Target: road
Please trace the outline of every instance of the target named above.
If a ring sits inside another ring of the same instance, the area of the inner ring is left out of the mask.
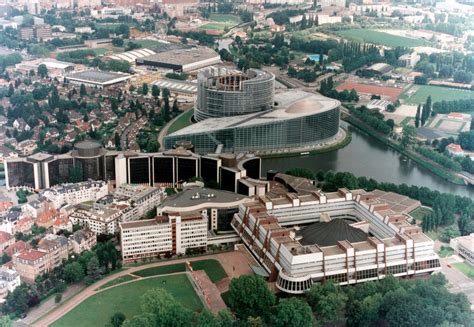
[[[44,327],[51,324],[73,309],[83,301],[97,293],[96,289],[112,280],[124,275],[133,274],[134,272],[148,268],[193,261],[209,259],[217,259],[222,265],[230,277],[236,277],[251,272],[250,265],[245,263],[246,259],[239,251],[229,252],[181,259],[162,261],[129,268],[107,277],[88,287],[78,294],[77,294],[54,310],[49,312],[39,320],[29,325],[35,327]],[[234,262],[240,262],[240,265],[239,265]],[[21,327],[26,325],[17,325]]]

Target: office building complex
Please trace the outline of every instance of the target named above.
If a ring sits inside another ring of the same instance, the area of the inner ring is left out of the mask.
[[[199,212],[191,212],[183,214],[171,214],[167,216],[160,216],[153,219],[130,222],[120,224],[120,235],[123,261],[128,262],[149,257],[156,257],[165,254],[180,254],[185,253],[186,249],[199,248],[206,248],[207,244],[208,224],[206,215]]]
[[[37,153],[27,157],[10,158],[5,161],[5,178],[7,188],[24,187],[39,190],[70,182],[72,176],[79,181],[98,180],[106,181],[112,186],[119,186],[123,184],[137,184],[145,186],[164,187],[181,187],[185,182],[200,176],[204,181],[217,183],[222,189],[247,195],[260,194],[265,187],[265,183],[259,181],[260,176],[261,162],[260,158],[254,155],[214,154],[203,156],[195,154],[180,147],[159,153],[146,153],[107,151],[96,141],[87,140],[75,143],[73,150],[65,154],[53,155],[42,153]]]
[[[234,214],[238,212],[238,208],[240,204],[250,201],[250,198],[232,192],[198,187],[187,187],[184,190],[165,199],[157,209],[158,216],[166,216],[177,212],[179,213],[200,212],[207,215],[209,220],[208,231],[232,231],[230,223]]]
[[[465,236],[461,236],[451,239],[450,244],[451,248],[452,248],[461,256],[472,266],[474,266],[474,233],[470,233],[472,234]]]
[[[229,71],[222,69],[209,68],[203,71],[198,74],[198,96],[194,111],[194,118],[199,121],[210,118],[226,117],[249,114],[268,110],[272,109],[274,102],[274,81],[275,77],[271,74],[260,70],[251,69],[245,73],[238,71]]]
[[[411,218],[407,213],[420,206],[419,202],[397,194],[388,192],[339,189],[337,192],[325,193],[316,190],[293,193],[269,192],[257,201],[240,204],[239,213],[234,215],[232,226],[244,243],[259,261],[268,273],[269,279],[276,282],[276,287],[286,293],[301,294],[310,289],[313,284],[330,280],[341,285],[351,284],[380,279],[391,274],[395,276],[407,276],[430,273],[441,269],[438,256],[434,249],[434,242],[421,231],[420,227],[409,224],[406,220]]]
[[[210,118],[177,131],[165,137],[165,147],[170,148],[177,142],[186,140],[192,143],[197,153],[207,153],[215,151],[219,148],[226,152],[238,152],[286,149],[304,148],[329,141],[336,136],[339,130],[339,101],[302,91],[291,91],[293,92],[276,93],[275,98],[276,105],[274,110],[245,115],[221,118]]]

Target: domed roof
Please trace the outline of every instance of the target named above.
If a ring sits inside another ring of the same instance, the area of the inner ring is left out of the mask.
[[[320,222],[314,223],[302,229],[298,234],[303,238],[299,241],[303,245],[311,245],[316,244],[320,246],[329,246],[336,245],[338,241],[342,241],[346,240],[350,242],[357,242],[366,241],[369,235],[360,229],[352,227],[343,219],[334,219],[328,222]]]

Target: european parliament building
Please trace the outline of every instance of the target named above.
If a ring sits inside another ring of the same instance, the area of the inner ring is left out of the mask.
[[[194,117],[197,123],[177,131],[165,137],[164,145],[167,150],[173,148],[178,141],[190,141],[193,145],[196,153],[209,153],[217,151],[232,152],[263,151],[302,148],[329,142],[335,138],[339,131],[340,109],[340,102],[320,95],[299,90],[275,92],[274,85],[275,81],[273,75],[269,73],[252,69],[245,73],[210,68],[198,74],[198,93],[194,113]]]

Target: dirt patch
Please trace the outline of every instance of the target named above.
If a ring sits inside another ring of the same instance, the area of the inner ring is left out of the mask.
[[[337,87],[336,90],[339,91],[349,90],[355,89],[358,93],[362,93],[380,95],[384,97],[389,99],[390,101],[395,102],[399,95],[402,93],[403,89],[401,88],[386,87],[373,85],[364,84],[349,82],[345,82]]]

